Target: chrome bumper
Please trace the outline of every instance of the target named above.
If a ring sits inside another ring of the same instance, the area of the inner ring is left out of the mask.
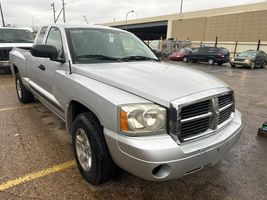
[[[142,137],[128,137],[106,129],[104,129],[105,136],[109,150],[113,159],[116,164],[125,170],[143,179],[154,181],[162,181],[175,179],[199,170],[208,165],[213,165],[215,164],[227,155],[228,151],[236,144],[241,134],[243,126],[240,112],[236,111],[234,119],[223,129],[211,135],[201,138],[180,144],[178,144],[167,134],[163,135]]]
[[[0,61],[0,68],[3,67],[10,67],[11,65],[10,61]]]

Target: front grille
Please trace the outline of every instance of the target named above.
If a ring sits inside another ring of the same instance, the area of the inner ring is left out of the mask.
[[[235,58],[234,61],[242,62],[246,59],[241,58]]]
[[[218,97],[219,104],[219,108],[223,108],[223,107],[228,105],[229,104],[233,103],[233,95],[232,94],[228,94],[223,96]]]
[[[234,110],[233,109],[234,107],[233,96],[232,94],[228,94],[223,96],[218,97],[219,107],[220,110],[219,115],[219,124],[221,124],[230,118],[231,115]]]
[[[204,114],[209,112],[211,103],[210,104],[210,100],[206,100],[208,101],[205,101],[188,106],[184,107],[181,111],[181,115],[182,119],[193,117]]]
[[[9,52],[13,49],[11,48],[3,48],[1,49],[0,50],[0,59],[1,61],[5,61],[9,60]]]
[[[184,123],[181,124],[181,129],[182,137],[185,138],[189,136],[196,135],[204,132],[208,130],[210,121],[210,117],[209,117],[198,120]]]
[[[216,130],[222,123],[228,121],[231,116],[232,112],[234,112],[234,98],[232,92],[225,95],[218,96],[212,97],[210,99],[189,105],[182,107],[179,114],[178,127],[178,132],[179,138],[182,142],[190,140],[213,130]]]

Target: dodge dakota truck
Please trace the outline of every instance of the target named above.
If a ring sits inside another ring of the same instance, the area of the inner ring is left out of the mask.
[[[81,175],[91,184],[100,184],[114,177],[118,167],[146,180],[157,181],[164,181],[178,178],[196,172],[204,167],[213,165],[225,157],[228,152],[237,142],[241,134],[243,125],[240,112],[236,110],[234,92],[227,84],[205,73],[186,67],[160,62],[153,52],[146,44],[131,33],[118,29],[95,25],[60,25],[56,24],[44,26],[39,30],[33,46],[30,50],[15,48],[10,52],[10,57],[19,101],[23,103],[30,103],[36,98],[46,106],[65,122],[67,131],[71,134],[74,156]]]
[[[32,34],[29,30],[20,28],[8,27],[0,27],[0,68],[3,67],[10,67],[9,57],[9,53],[12,49],[14,47],[18,47],[23,48],[30,49],[33,43],[33,38]]]

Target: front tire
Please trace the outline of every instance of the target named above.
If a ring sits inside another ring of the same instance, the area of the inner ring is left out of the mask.
[[[94,185],[97,185],[105,182],[111,179],[115,174],[115,165],[113,162],[106,143],[103,132],[103,128],[98,121],[95,116],[90,113],[82,113],[76,117],[74,123],[74,127],[72,133],[72,143],[74,155],[77,165],[81,174],[86,181]]]
[[[17,95],[20,102],[25,104],[28,103],[32,103],[34,101],[34,97],[32,93],[28,90],[25,87],[18,72],[17,72],[15,76],[15,80],[16,88]]]
[[[208,62],[209,65],[214,65],[214,60],[213,59],[209,59]]]
[[[255,62],[252,62],[251,66],[249,67],[252,69],[256,68],[255,67]]]

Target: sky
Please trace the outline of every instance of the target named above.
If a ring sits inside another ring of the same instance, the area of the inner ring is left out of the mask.
[[[93,1],[85,0],[65,0],[66,4],[66,17],[67,23],[76,24],[84,24],[85,22],[84,15],[88,22],[98,24],[108,22],[125,20],[126,13],[131,10],[135,10],[135,13],[130,13],[128,19],[132,19],[178,13],[180,9],[180,0],[133,0],[135,1],[127,0],[97,0]],[[53,23],[53,17],[51,3],[55,2],[57,14],[58,14],[62,7],[62,0],[0,0],[5,18],[6,23],[21,26],[39,26],[43,24]],[[183,11],[186,12],[199,10],[245,4],[260,2],[265,0],[184,0]],[[62,15],[58,20],[62,23]]]

